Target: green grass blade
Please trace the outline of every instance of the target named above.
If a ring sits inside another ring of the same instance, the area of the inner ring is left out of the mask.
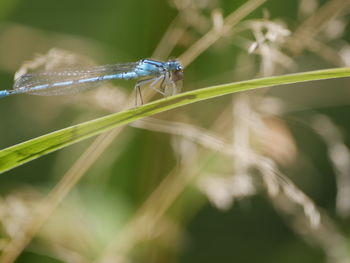
[[[0,151],[0,173],[4,172],[18,166],[44,155],[65,147],[82,140],[119,126],[124,125],[136,120],[185,105],[204,100],[232,93],[266,87],[270,87],[278,85],[297,83],[308,81],[347,77],[350,77],[350,68],[337,68],[331,69],[307,72],[280,76],[257,79],[233,83],[214,86],[183,93],[146,104],[138,108],[128,110],[109,115],[90,121],[76,125],[44,135],[16,145],[7,148]]]

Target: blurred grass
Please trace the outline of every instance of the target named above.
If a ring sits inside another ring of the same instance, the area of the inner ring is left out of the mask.
[[[7,19],[6,18],[16,6],[19,1],[17,0],[2,0],[0,3],[0,21],[3,20]]]
[[[44,53],[52,47],[60,47],[88,55],[102,64],[136,60],[150,56],[168,25],[177,14],[177,10],[166,1],[122,1],[102,0],[98,2],[81,0],[52,2],[44,0],[1,0],[0,12],[3,23],[0,33],[0,80],[4,89],[11,86],[13,72],[25,61],[38,52]],[[176,204],[175,218],[167,218],[184,236],[175,238],[168,229],[169,243],[163,240],[145,242],[141,249],[137,248],[138,262],[210,262],[215,261],[234,262],[326,262],[325,250],[314,243],[310,245],[288,225],[281,215],[274,210],[271,201],[259,196],[236,202],[234,208],[224,213],[211,207],[203,196],[194,193]],[[127,128],[122,135],[87,173],[80,184],[74,186],[81,201],[76,208],[86,208],[85,212],[95,216],[95,223],[88,225],[90,229],[114,229],[113,218],[108,218],[108,213],[113,213],[124,218],[129,216],[147,197],[165,176],[178,162],[172,148],[174,137],[167,134]],[[96,106],[78,100],[63,98],[38,98],[26,96],[18,96],[1,101],[2,123],[0,127],[1,146],[6,147],[61,128],[105,115],[106,111]],[[298,147],[298,161],[291,166],[285,168],[293,180],[323,208],[336,218],[338,227],[345,233],[349,232],[347,221],[335,216],[334,207],[336,189],[334,175],[324,144],[308,126],[290,122]],[[229,34],[204,53],[186,69],[185,89],[191,89],[257,77],[256,73],[259,69],[260,57],[252,54],[242,57],[242,50],[235,45]],[[289,103],[303,106],[295,112],[290,112],[288,117],[294,117],[297,121],[310,114],[310,110],[330,116],[342,129],[348,146],[350,128],[348,120],[348,79],[336,81],[322,81],[289,87],[260,90],[258,94],[272,95],[283,100],[285,107]],[[23,186],[48,193],[66,171],[80,155],[87,143],[80,143],[12,170],[1,177],[0,187],[3,198],[13,199],[12,191],[24,192]],[[200,127],[214,127],[215,131],[225,134],[224,129],[216,128],[213,124],[219,116],[231,104],[231,96],[195,104],[159,115],[159,118],[185,120]],[[63,220],[63,224],[74,224],[71,238],[62,239],[62,243],[51,243],[49,235],[46,239],[39,233],[17,262],[68,262],[59,258],[50,245],[65,245],[73,240],[79,245],[85,237],[77,228],[81,224]],[[286,21],[291,31],[300,24],[298,9],[300,1],[285,1],[271,0],[264,5],[270,13],[270,18]],[[310,50],[292,58],[298,68],[287,72],[335,67]],[[190,28],[171,55],[176,56],[184,51],[203,33]],[[226,16],[246,1],[221,0],[214,8],[221,8]],[[324,42],[336,49],[349,38],[348,27],[343,34],[348,38],[327,40]],[[61,236],[62,232],[53,225],[49,232],[53,236]],[[114,201],[124,202],[127,212],[112,205]],[[225,161],[219,168],[230,170],[233,160]],[[259,10],[249,18],[261,18],[263,11]],[[211,9],[203,12],[210,24]],[[306,130],[309,134],[311,140],[304,136]],[[66,203],[74,203],[68,196]],[[91,207],[91,199],[97,201]],[[193,161],[192,166],[201,165]],[[225,121],[231,123],[230,116]],[[252,38],[249,33],[245,37]]]

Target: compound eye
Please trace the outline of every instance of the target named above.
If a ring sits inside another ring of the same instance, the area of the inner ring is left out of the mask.
[[[181,70],[176,70],[173,72],[173,76],[172,77],[174,82],[181,80],[183,80],[184,76],[183,71]]]

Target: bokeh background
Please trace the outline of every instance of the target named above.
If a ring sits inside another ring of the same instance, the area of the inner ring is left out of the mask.
[[[108,134],[111,140],[93,138],[48,155],[5,173],[0,176],[0,262],[262,262],[350,262],[349,240],[350,222],[350,158],[349,145],[350,79],[338,79],[278,87],[226,96],[187,106],[140,121]],[[350,66],[349,23],[350,0],[245,1],[241,0],[98,0],[53,1],[41,0],[0,0],[0,89],[11,89],[16,71],[34,71],[74,64],[106,64],[136,61],[143,58],[166,59],[179,57],[186,67],[182,90],[186,91],[224,83],[260,77],[327,68]],[[130,107],[129,101],[133,101],[133,81],[117,81],[93,90],[69,96],[46,97],[21,95],[0,99],[0,145],[1,149],[62,128],[106,115]],[[79,180],[65,194],[63,190],[71,177],[80,173]],[[243,12],[241,7],[250,3],[252,12]],[[144,97],[160,98],[144,89]],[[241,17],[235,24],[227,20],[231,16]],[[55,193],[64,199],[54,203]],[[204,42],[203,51],[195,45]],[[105,146],[101,152],[96,145]],[[89,148],[88,157],[83,154]]]

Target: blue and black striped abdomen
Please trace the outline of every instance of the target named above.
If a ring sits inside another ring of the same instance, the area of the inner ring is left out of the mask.
[[[105,81],[116,79],[128,79],[136,77],[134,72],[130,71],[130,67],[118,68],[114,67],[114,65],[105,65],[107,66],[90,68],[83,70],[70,70],[47,72],[25,74],[19,77],[15,82],[13,90],[7,92],[11,94],[25,93],[37,95],[63,95],[75,93],[101,85]]]

